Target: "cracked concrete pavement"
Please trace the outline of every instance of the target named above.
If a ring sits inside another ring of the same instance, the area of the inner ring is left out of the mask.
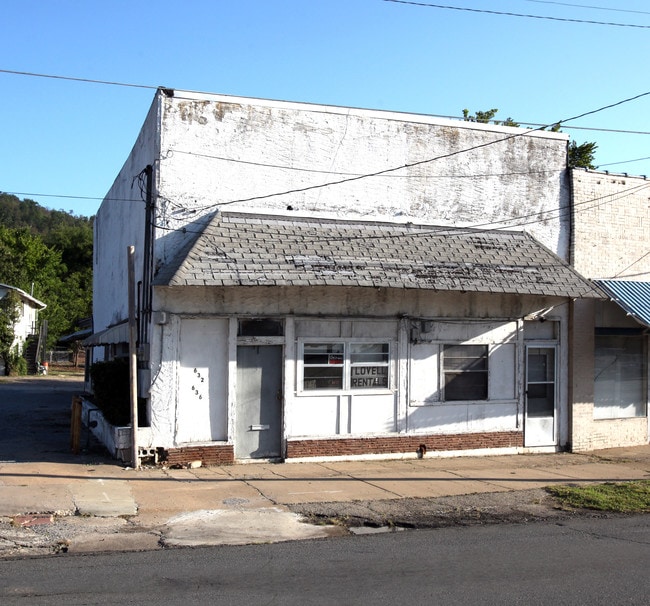
[[[650,479],[650,446],[604,451],[584,455],[571,453],[443,458],[428,455],[422,459],[292,463],[260,463],[190,469],[170,469],[163,466],[127,469],[110,459],[90,439],[80,456],[69,453],[69,411],[72,394],[79,390],[79,381],[36,378],[0,384],[0,427],[4,427],[0,448],[0,558],[108,551],[148,550],[212,544],[238,544],[322,538],[369,531],[494,522],[526,522],[575,514],[558,510],[544,489],[547,485]]]

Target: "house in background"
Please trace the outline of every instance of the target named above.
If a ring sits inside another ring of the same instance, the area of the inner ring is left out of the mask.
[[[10,290],[18,295],[20,302],[19,318],[17,322],[14,326],[14,341],[11,347],[21,354],[27,354],[24,346],[29,337],[36,337],[36,350],[31,361],[31,371],[35,372],[35,366],[39,348],[38,334],[38,312],[46,308],[46,304],[33,297],[19,288],[4,284],[0,284],[0,299],[4,298]],[[0,358],[0,376],[5,374],[4,362]]]
[[[571,350],[572,399],[571,446],[577,451],[623,446],[647,444],[649,439],[648,416],[648,334],[650,324],[650,181],[643,177],[575,169],[571,173],[573,197],[572,212],[572,237],[570,261],[581,274],[591,279],[608,296],[606,300],[582,299],[575,302],[571,317],[573,339]]]
[[[572,444],[571,390],[582,389],[570,374],[572,301],[605,299],[602,293],[567,264],[573,245],[571,215],[557,210],[571,206],[571,180],[566,165],[567,137],[563,134],[397,113],[241,98],[160,89],[133,149],[95,218],[93,353],[94,360],[124,353],[127,342],[127,247],[135,245],[138,300],[138,386],[147,411],[138,441],[144,449],[164,450],[170,462],[227,462],[260,459],[367,456],[416,456],[425,452],[464,453],[564,449]]]

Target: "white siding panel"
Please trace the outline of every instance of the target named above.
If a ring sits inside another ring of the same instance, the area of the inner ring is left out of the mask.
[[[408,430],[414,432],[441,434],[499,431],[510,431],[516,429],[516,403],[512,402],[507,403],[463,404],[438,404],[433,406],[415,407],[410,407],[408,414]]]
[[[176,443],[201,442],[223,440],[227,440],[227,369],[228,361],[224,344],[227,343],[228,325],[226,320],[208,319],[183,319],[181,323],[179,378],[177,414]]]
[[[438,358],[440,346],[436,343],[419,343],[411,346],[409,401],[409,406],[421,406],[433,403],[439,401],[440,397],[438,386],[439,382],[438,379],[439,367]]]
[[[390,433],[396,431],[396,398],[395,394],[378,395],[355,395],[351,399],[350,429],[352,434],[373,433]]]
[[[333,395],[331,396],[307,397],[296,397],[292,403],[292,412],[287,429],[288,437],[302,437],[306,436],[315,437],[336,435],[339,430],[339,396]],[[347,401],[347,397],[342,399]]]
[[[513,342],[509,344],[500,344],[492,346],[489,353],[489,400],[513,400],[516,396],[516,346]]]

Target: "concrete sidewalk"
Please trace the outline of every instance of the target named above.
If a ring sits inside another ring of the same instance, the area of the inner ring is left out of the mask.
[[[0,555],[11,556],[29,554],[118,550],[142,550],[185,545],[239,544],[325,537],[350,532],[341,525],[313,525],[303,523],[297,512],[311,509],[306,504],[318,504],[330,512],[341,512],[358,503],[381,503],[381,508],[408,507],[411,499],[433,499],[463,495],[491,495],[537,489],[554,484],[650,479],[650,446],[578,454],[551,454],[440,458],[429,455],[421,459],[294,463],[279,464],[261,463],[191,469],[146,468],[139,470],[124,468],[104,458],[85,455],[74,462],[0,463]]]

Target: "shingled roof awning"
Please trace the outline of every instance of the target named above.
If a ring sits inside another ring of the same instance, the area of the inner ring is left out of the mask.
[[[650,327],[650,282],[622,280],[594,280],[595,283],[616,303],[630,316],[640,323],[647,327]]]
[[[179,255],[156,275],[154,284],[164,286],[330,286],[418,289],[473,292],[525,294],[577,298],[592,297],[602,298],[602,294],[565,262],[525,232],[471,229],[397,223],[257,215],[233,212],[216,214],[203,230],[199,230]]]

